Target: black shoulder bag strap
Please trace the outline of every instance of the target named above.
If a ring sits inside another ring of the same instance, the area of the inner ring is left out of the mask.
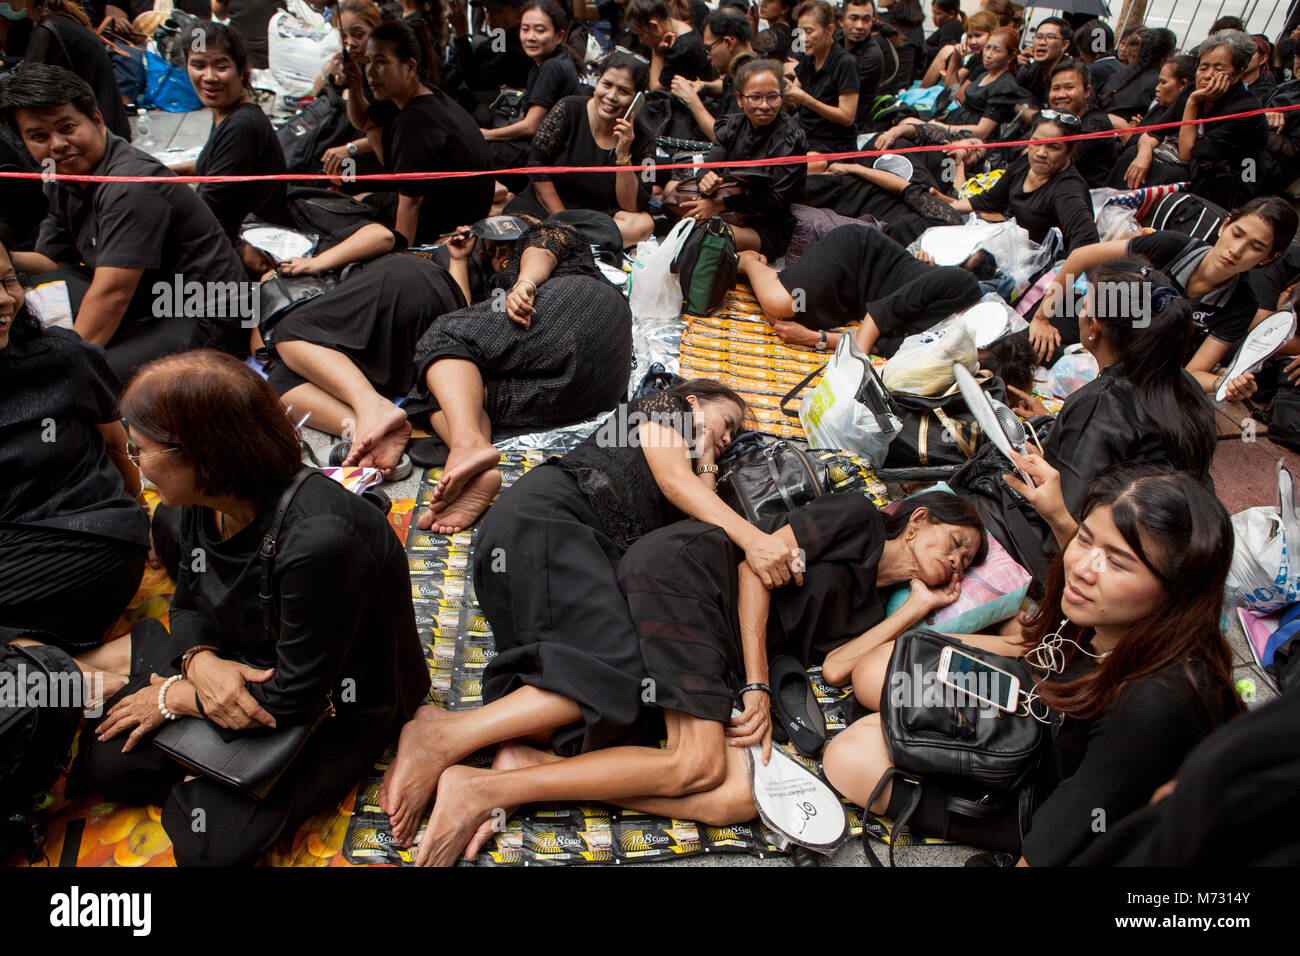
[[[873,847],[866,823],[866,816],[871,814],[870,808],[890,780],[896,778],[895,785],[906,783],[912,785],[912,795],[908,803],[895,819],[889,835],[889,867],[895,867],[894,853],[899,833],[905,828],[920,802],[922,795],[922,781],[914,776],[908,776],[906,772],[896,767],[890,767],[883,774],[865,803],[863,813],[863,824],[861,836],[864,852],[873,867],[884,868]]]
[[[780,401],[779,406],[782,413],[789,417],[797,418],[799,414],[797,410],[791,410],[786,407],[799,393],[819,375],[825,371],[826,365],[822,365],[807,375],[784,395]]]
[[[293,481],[281,495],[271,522],[265,534],[259,551],[260,581],[259,593],[262,609],[263,625],[274,641],[278,639],[278,633],[274,620],[272,585],[271,581],[274,561],[278,546],[278,540],[286,514],[296,493],[308,477],[319,472],[314,468],[304,467],[298,472]]]

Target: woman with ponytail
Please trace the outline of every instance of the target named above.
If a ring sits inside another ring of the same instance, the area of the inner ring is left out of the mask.
[[[972,783],[928,781],[909,824],[912,830],[1011,854],[994,865],[1055,866],[1074,860],[1103,831],[1147,804],[1196,744],[1242,708],[1231,688],[1231,654],[1219,630],[1223,590],[1233,551],[1232,525],[1224,506],[1193,476],[1147,463],[1125,465],[1106,472],[1092,484],[1077,510],[1078,525],[1064,507],[1055,471],[1039,456],[1020,459],[1035,478],[1035,490],[1010,477],[1007,482],[1045,507],[1050,498],[1062,550],[1050,564],[1045,595],[1035,611],[1009,626],[1006,635],[963,635],[966,644],[998,654],[1024,656],[1035,682],[1021,689],[1020,718],[1043,721],[1045,741],[1029,802],[1012,799],[979,819],[948,813],[951,797],[980,801],[986,788]],[[857,721],[829,743],[822,762],[827,779],[838,791],[861,805],[868,802],[891,761],[878,714]],[[885,690],[894,691],[888,665],[893,645],[888,642],[862,660],[852,674],[855,694],[866,706],[879,710]],[[895,818],[917,794],[897,776],[876,797],[869,809]]]
[[[130,142],[131,133],[127,114],[117,82],[103,43],[95,33],[89,19],[75,0],[36,0],[27,11],[35,23],[22,65],[43,64],[62,66],[76,73],[88,82],[94,91],[99,110],[109,131]]]
[[[348,87],[348,118],[367,137],[387,171],[395,173],[491,169],[491,159],[486,142],[469,113],[439,88],[428,69],[434,58],[426,25],[421,21],[413,26],[405,22],[384,22],[372,32],[367,43],[366,75],[375,102],[369,103],[363,89],[361,69],[350,57],[345,64]],[[395,227],[408,244],[428,243],[488,214],[494,193],[491,175],[468,178],[436,180],[398,180],[395,187],[399,195]]]
[[[1043,447],[1047,462],[1060,473],[1059,486],[1066,508],[1072,512],[1081,504],[1089,481],[1123,461],[1163,461],[1204,481],[1216,446],[1213,409],[1194,378],[1182,368],[1192,332],[1192,305],[1171,283],[1169,278],[1136,259],[1120,257],[1089,270],[1089,290],[1079,311],[1078,323],[1083,346],[1096,358],[1101,374],[1067,398]],[[1020,392],[1023,409],[1029,397]]]

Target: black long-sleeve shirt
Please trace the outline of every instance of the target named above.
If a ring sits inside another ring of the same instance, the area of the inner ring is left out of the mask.
[[[331,691],[338,716],[321,726],[333,745],[342,748],[389,739],[423,701],[429,687],[429,678],[415,624],[406,554],[380,510],[324,476],[312,476],[299,488],[283,522],[271,585],[278,641],[263,626],[259,582],[259,547],[273,517],[276,501],[267,502],[251,525],[222,541],[206,508],[191,506],[181,509],[181,570],[169,616],[174,658],[198,644],[214,645],[220,657],[275,671],[269,681],[248,684],[249,693],[279,722],[300,722],[315,718]]]
[[[715,122],[715,142],[705,158],[708,163],[802,155],[808,151],[805,131],[792,116],[782,112],[767,126],[755,127],[742,111],[722,117]],[[790,204],[801,201],[806,180],[806,165],[796,163],[763,167],[744,167],[730,172],[741,177],[746,186],[744,193],[723,198],[726,210],[784,222],[790,218]],[[718,175],[728,175],[728,169],[719,168]]]

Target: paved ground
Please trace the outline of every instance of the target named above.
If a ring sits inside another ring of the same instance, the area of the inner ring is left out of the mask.
[[[1219,406],[1218,421],[1221,439],[1212,470],[1219,495],[1231,513],[1250,506],[1273,504],[1276,500],[1275,464],[1281,456],[1295,474],[1300,475],[1300,457],[1267,441],[1265,428],[1259,425],[1253,440],[1243,440],[1243,421],[1250,416],[1242,405],[1224,403]],[[207,110],[184,114],[171,114],[152,111],[149,115],[151,136],[157,144],[149,150],[188,149],[204,145],[212,125]],[[1242,631],[1234,615],[1227,636],[1234,658],[1234,680],[1246,677],[1256,682],[1261,702],[1273,696],[1255,665]],[[907,865],[960,866],[975,851],[967,847],[943,846],[935,847],[907,847],[900,852],[900,860]],[[788,866],[784,859],[767,860],[729,855],[700,855],[662,865],[701,866]],[[865,857],[858,841],[853,841],[839,850],[830,863],[836,866],[865,865]],[[392,498],[414,497],[422,473],[417,469],[409,479],[384,486]],[[307,427],[303,434],[321,459],[336,439]]]

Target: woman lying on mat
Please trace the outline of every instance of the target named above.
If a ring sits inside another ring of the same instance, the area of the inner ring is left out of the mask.
[[[976,252],[960,267],[937,267],[906,252],[904,248],[874,227],[847,223],[830,231],[791,266],[778,273],[754,252],[740,254],[740,271],[752,287],[762,309],[784,341],[832,352],[841,334],[830,330],[861,321],[855,334],[858,347],[865,354],[892,355],[906,335],[923,330],[974,304],[982,296],[975,269],[990,278],[993,266],[987,253]]]
[[[548,428],[584,420],[614,407],[626,394],[632,352],[631,317],[626,298],[600,271],[585,240],[574,227],[549,221],[530,228],[517,242],[509,265],[493,278],[493,298],[443,316],[421,337],[414,356],[418,379],[406,412],[430,411],[432,427],[450,449],[442,477],[418,526],[449,534],[472,525],[500,488],[499,455],[490,438],[493,426]]]
[[[786,552],[802,553],[805,564],[793,585],[770,590],[723,529],[698,521],[682,521],[649,533],[632,546],[618,566],[618,583],[627,599],[622,610],[631,632],[630,663],[619,700],[624,707],[640,709],[651,742],[661,740],[660,715],[667,734],[667,746],[615,746],[569,758],[545,755],[516,738],[501,748],[493,771],[449,765],[438,782],[436,803],[421,845],[421,860],[450,866],[466,848],[471,855],[489,837],[492,808],[555,800],[600,800],[646,812],[722,826],[754,819],[756,812],[741,748],[758,745],[766,762],[771,745],[768,645],[779,646],[806,662],[819,662],[838,645],[855,640],[883,642],[894,638],[958,596],[962,572],[984,554],[986,538],[972,506],[945,492],[917,496],[892,515],[883,516],[863,494],[829,494],[777,521],[773,536]],[[902,608],[886,618],[879,588],[911,580],[912,594]],[[587,709],[563,697],[553,702],[555,719],[577,720]],[[733,719],[731,710],[743,691],[743,713]],[[593,685],[599,676],[587,666],[584,674]]]
[[[466,291],[449,271],[424,258],[404,253],[405,242],[397,232],[370,222],[339,243],[314,255],[282,263],[278,271],[287,277],[343,273],[336,286],[280,315],[263,319],[260,330],[272,360],[267,369],[268,382],[300,419],[309,411],[313,428],[352,439],[344,464],[376,467],[387,477],[398,464],[413,427],[404,412],[391,398],[405,396],[418,380],[410,359],[423,335],[438,317],[466,306]]]
[[[789,204],[801,201],[806,173],[806,165],[799,164],[758,168],[708,169],[698,180],[699,198],[682,204],[682,215],[705,221],[718,214],[733,225],[737,249],[757,251],[774,260],[785,253],[796,224]],[[780,109],[785,82],[781,64],[773,60],[750,59],[735,74],[736,97],[743,111],[722,116],[715,124],[715,142],[705,158],[708,163],[804,155],[808,150],[805,134],[798,121]],[[678,184],[675,180],[665,189],[665,199],[670,198]],[[739,181],[726,181],[739,174]]]
[[[117,415],[119,381],[105,363],[103,350],[89,345],[69,329],[45,327],[24,308],[26,276],[16,274],[5,243],[0,243],[0,469],[6,475],[0,497],[0,624],[41,633],[42,640],[69,650],[96,647],[139,587],[149,548],[148,518],[142,507],[140,475],[128,458],[126,437]]]
[[[978,820],[947,811],[951,796],[980,800],[988,788],[978,784],[927,785],[910,825],[913,830],[1020,856],[1022,865],[1063,865],[1078,855],[1097,834],[1140,807],[1171,777],[1193,746],[1241,708],[1231,685],[1231,654],[1219,630],[1223,588],[1232,553],[1232,528],[1224,507],[1198,480],[1154,465],[1127,465],[1106,474],[1094,483],[1079,513],[1077,531],[1067,514],[1060,533],[1064,550],[1053,560],[1045,597],[1033,614],[1007,628],[1007,636],[961,636],[968,644],[1007,657],[1025,654],[1037,683],[1021,693],[1036,698],[1031,712],[1049,721],[1049,743],[1033,782],[1036,805],[1031,821],[1021,821],[1018,799]],[[891,763],[878,714],[858,720],[828,744],[823,763],[826,778],[843,795],[864,806]],[[877,710],[893,688],[888,666],[893,644],[884,644],[859,657],[851,672],[858,700]],[[1012,479],[1016,489],[1056,498],[1055,509],[1064,512],[1055,473],[1041,458],[1023,459],[1039,487],[1032,490]],[[889,782],[867,809],[896,817],[913,797],[912,788]]]
[[[746,409],[737,393],[708,379],[696,379],[623,405],[579,446],[558,462],[531,469],[488,510],[475,547],[474,590],[495,637],[497,653],[484,674],[484,708],[452,714],[427,706],[403,730],[396,760],[385,776],[380,802],[399,841],[409,844],[435,788],[447,787],[445,770],[484,746],[519,739],[547,739],[559,753],[574,754],[640,739],[645,674],[636,627],[618,581],[617,564],[631,544],[644,535],[688,515],[717,528],[721,540],[734,542],[734,560],[743,561],[760,588],[789,583],[796,558],[787,539],[762,532],[735,513],[714,494],[716,462],[740,428]],[[421,846],[419,862],[454,862],[479,821],[461,838],[438,850],[431,838]],[[501,749],[497,769],[510,766],[513,750]]]
[[[170,634],[148,621],[133,631],[131,683],[112,700],[104,716],[81,736],[79,779],[85,790],[123,801],[145,800],[162,805],[162,822],[181,865],[250,864],[309,817],[346,795],[425,697],[430,685],[413,614],[406,554],[379,508],[318,473],[308,475],[285,512],[271,579],[269,626],[264,625],[259,550],[284,493],[300,470],[299,439],[271,388],[245,364],[219,353],[200,349],[161,359],[143,368],[126,388],[121,408],[133,454],[165,504],[179,512],[179,574],[170,612]],[[262,801],[205,776],[194,776],[147,743],[169,714],[204,718],[231,732],[312,722],[332,702],[336,715],[325,720]],[[192,826],[201,811],[207,827]]]

